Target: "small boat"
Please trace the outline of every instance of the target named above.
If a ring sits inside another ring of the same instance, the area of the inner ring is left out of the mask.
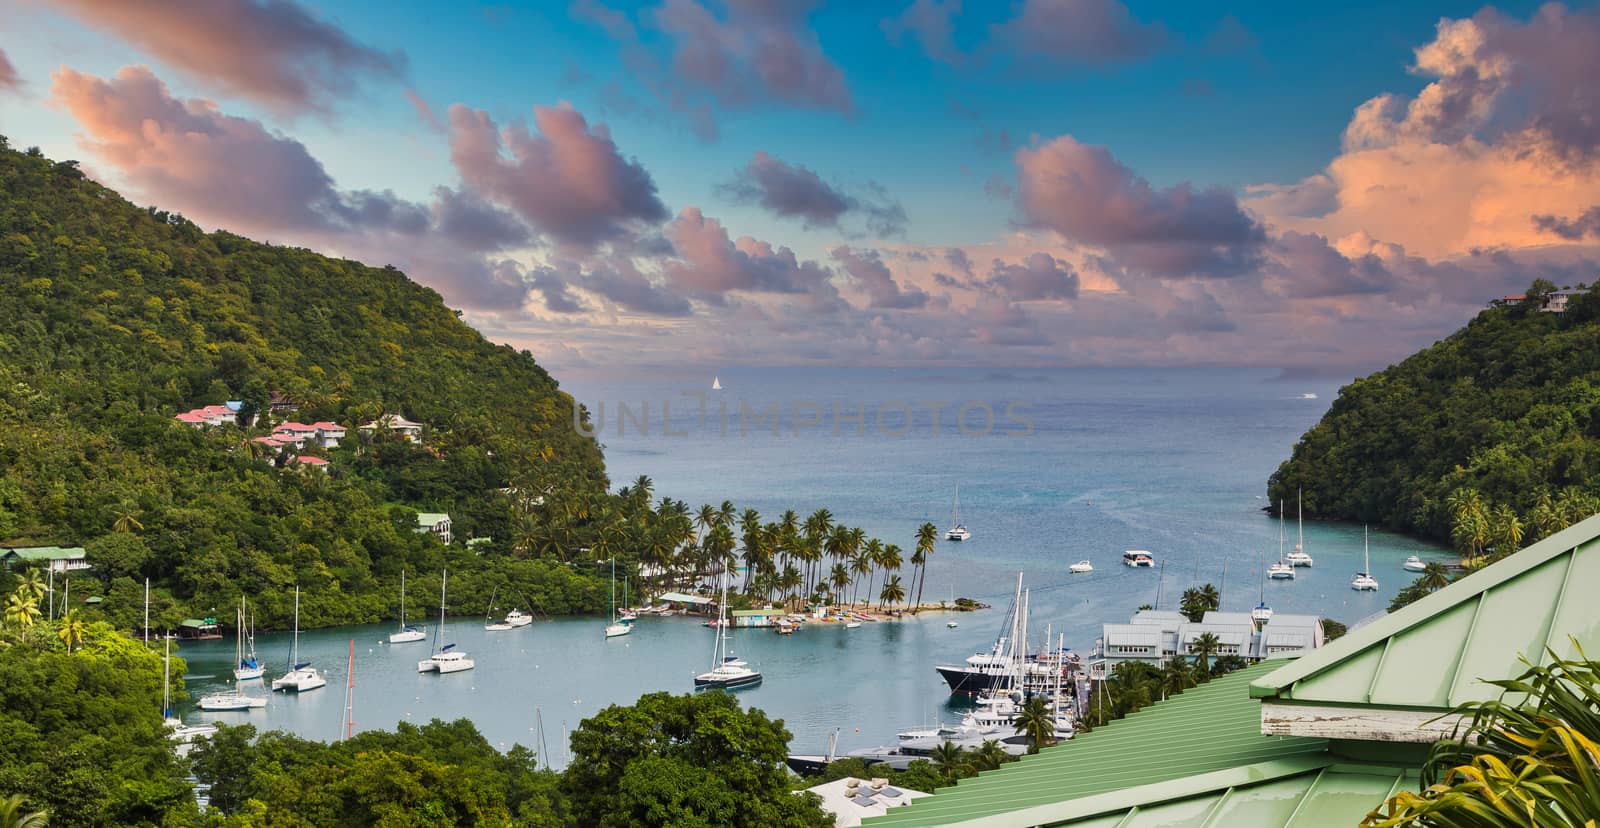
[[[1091,562],[1087,560],[1083,560],[1069,566],[1069,573],[1076,574],[1088,573],[1093,571],[1093,567]]]
[[[518,628],[530,625],[533,620],[532,616],[522,612],[518,608],[514,608],[504,617],[504,623],[513,628]]]
[[[1268,570],[1268,577],[1272,579],[1295,579],[1294,567],[1287,563],[1284,558],[1284,549],[1285,541],[1282,502],[1280,500],[1280,554],[1279,561],[1271,565]]]
[[[195,739],[213,736],[219,731],[215,724],[190,725],[173,716],[170,704],[170,644],[171,638],[167,636],[163,659],[164,670],[163,675],[163,688],[162,711],[169,738],[176,747],[176,752],[181,756],[186,756]]]
[[[749,667],[748,663],[733,655],[728,640],[728,626],[726,622],[727,600],[727,572],[722,575],[722,600],[719,604],[719,620],[716,644],[714,648],[714,666],[710,671],[697,675],[694,680],[695,691],[711,689],[730,690],[758,685],[764,680],[761,673]]]
[[[1366,529],[1364,526],[1364,570],[1355,574],[1351,582],[1351,588],[1358,591],[1375,591],[1380,588],[1379,583],[1370,573],[1370,552]]]
[[[290,671],[272,682],[272,691],[303,692],[320,688],[326,685],[326,681],[317,669],[308,662],[298,662],[298,625],[299,599],[300,592],[297,585],[295,596],[294,630],[290,661],[291,667]]]
[[[491,594],[490,608],[486,612],[484,629],[487,631],[508,631],[514,628],[512,625],[504,620],[500,621],[490,621],[491,615],[494,609],[494,601],[497,596],[497,587]]]
[[[426,639],[425,628],[419,625],[411,625],[406,622],[405,609],[405,581],[406,573],[403,569],[401,579],[400,602],[399,631],[389,634],[388,640],[391,644],[421,641]]]
[[[236,658],[237,664],[233,672],[236,681],[261,679],[264,674],[264,667],[260,663],[256,655],[254,643],[253,618],[247,635],[246,628],[245,604],[242,597],[237,617]]]
[[[199,709],[206,711],[235,711],[264,708],[267,704],[267,699],[263,697],[250,696],[235,691],[212,694],[201,697],[198,702]]]
[[[1407,558],[1403,564],[1403,568],[1408,571],[1417,572],[1421,572],[1426,570],[1426,564],[1421,560],[1419,556],[1413,555]]]
[[[960,520],[959,513],[959,485],[956,486],[952,517],[952,527],[947,531],[945,536],[947,540],[960,542],[971,539],[971,533]]]
[[[1286,560],[1292,567],[1314,567],[1313,557],[1304,551],[1303,528],[1303,500],[1297,490],[1297,542],[1293,550],[1287,555]]]
[[[844,625],[846,629],[853,629],[858,628],[862,626],[862,622],[858,620],[851,620]]]
[[[1153,556],[1150,552],[1143,550],[1128,550],[1123,553],[1122,560],[1125,566],[1140,568],[1149,568],[1154,566]]]
[[[946,623],[947,628],[954,629],[958,627],[958,622],[954,621],[950,621]]]
[[[718,376],[714,376],[712,387],[712,390],[723,390],[723,387],[720,382],[720,378]]]
[[[632,632],[632,620],[619,618],[616,610],[615,597],[615,556],[611,561],[612,566],[610,590],[610,607],[611,623],[605,627],[604,634],[606,639],[628,635]]]
[[[1313,400],[1318,399],[1318,395],[1313,392],[1305,392],[1298,397],[1301,399]]]
[[[442,674],[458,672],[474,669],[476,663],[464,653],[455,650],[455,643],[448,643],[427,659],[418,662],[418,672],[434,672]],[[441,573],[441,598],[439,622],[435,632],[436,643],[441,639],[445,626],[447,570]]]
[[[798,625],[787,619],[779,619],[774,625],[773,630],[780,635],[791,635],[797,630]]]

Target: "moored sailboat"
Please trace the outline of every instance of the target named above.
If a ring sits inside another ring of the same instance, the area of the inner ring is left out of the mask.
[[[1270,579],[1295,579],[1294,567],[1284,561],[1284,551],[1285,539],[1282,500],[1279,505],[1280,519],[1280,546],[1279,561],[1271,565],[1268,573]]]
[[[426,636],[425,628],[419,625],[411,625],[407,623],[405,612],[405,587],[406,571],[402,570],[400,594],[399,630],[388,635],[388,640],[390,644],[415,642],[425,640]]]
[[[418,662],[418,672],[436,672],[441,674],[472,670],[476,663],[464,653],[456,650],[454,642],[444,645],[429,658]],[[447,583],[447,570],[441,573],[441,592],[440,617],[435,633],[435,644],[440,643],[445,630]]]
[[[258,661],[255,650],[254,633],[254,620],[251,616],[247,634],[246,620],[246,605],[242,597],[237,615],[236,664],[233,673],[236,681],[260,679],[264,674],[264,666]],[[248,636],[248,646],[245,644]]]
[[[1314,558],[1304,551],[1303,518],[1303,494],[1297,490],[1297,542],[1293,550],[1287,555],[1287,561],[1291,566],[1300,567],[1314,567]]]
[[[632,632],[632,623],[630,619],[619,619],[616,611],[615,592],[615,558],[613,557],[611,562],[610,611],[611,620],[604,632],[607,639],[627,635]]]
[[[736,657],[732,652],[729,643],[727,609],[727,571],[722,574],[722,598],[720,602],[716,641],[714,648],[713,668],[708,672],[697,675],[694,680],[695,690],[718,689],[729,690],[755,686],[763,680],[761,673],[749,667],[748,663]]]
[[[945,534],[947,540],[960,542],[971,539],[971,533],[961,521],[959,511],[959,484],[957,484],[954,497],[951,526]]]
[[[293,640],[289,662],[291,666],[290,671],[272,682],[272,691],[283,691],[304,692],[325,686],[326,682],[318,670],[308,662],[298,662],[298,619],[300,600],[300,591],[297,585],[295,595],[294,626]]]
[[[1379,589],[1379,583],[1370,573],[1370,550],[1367,529],[1364,526],[1364,565],[1363,570],[1357,573],[1351,581],[1351,588],[1358,591],[1375,591]]]

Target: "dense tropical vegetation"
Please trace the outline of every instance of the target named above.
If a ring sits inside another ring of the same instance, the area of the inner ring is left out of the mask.
[[[1270,501],[1291,500],[1303,490],[1306,516],[1375,523],[1451,543],[1470,558],[1492,551],[1512,551],[1600,511],[1600,347],[1600,293],[1593,287],[1569,298],[1564,313],[1542,312],[1555,286],[1538,279],[1520,301],[1496,301],[1461,330],[1390,368],[1357,380],[1342,389],[1323,420],[1306,433],[1268,483]]]
[[[1505,691],[1500,699],[1462,705],[1455,712],[1464,716],[1463,725],[1453,737],[1435,744],[1423,769],[1423,791],[1399,791],[1362,823],[1373,828],[1488,826],[1593,826],[1600,822],[1600,662],[1587,660],[1581,652],[1576,660],[1551,658],[1549,663],[1532,665],[1518,678],[1490,682]]]

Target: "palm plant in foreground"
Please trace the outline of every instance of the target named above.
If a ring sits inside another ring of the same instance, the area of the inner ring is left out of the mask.
[[[48,812],[42,810],[29,812],[25,810],[24,800],[21,794],[0,798],[0,828],[46,828],[48,817]]]
[[[1053,744],[1055,735],[1054,714],[1042,697],[1032,696],[1024,702],[1013,723],[1018,734],[1025,735],[1028,743],[1028,752],[1032,754],[1037,753],[1041,747]]]
[[[1476,828],[1480,826],[1594,826],[1600,823],[1600,662],[1586,661],[1580,647],[1577,660],[1561,660],[1552,653],[1549,665],[1532,665],[1517,679],[1488,681],[1504,691],[1499,699],[1461,705],[1454,711],[1463,717],[1455,735],[1434,745],[1422,774],[1427,787],[1419,793],[1402,790],[1365,818],[1363,827],[1428,826],[1432,828]]]

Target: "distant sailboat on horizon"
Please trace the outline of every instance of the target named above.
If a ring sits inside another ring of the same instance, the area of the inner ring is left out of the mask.
[[[722,390],[723,388],[719,376],[714,376],[712,386],[712,390]]]

